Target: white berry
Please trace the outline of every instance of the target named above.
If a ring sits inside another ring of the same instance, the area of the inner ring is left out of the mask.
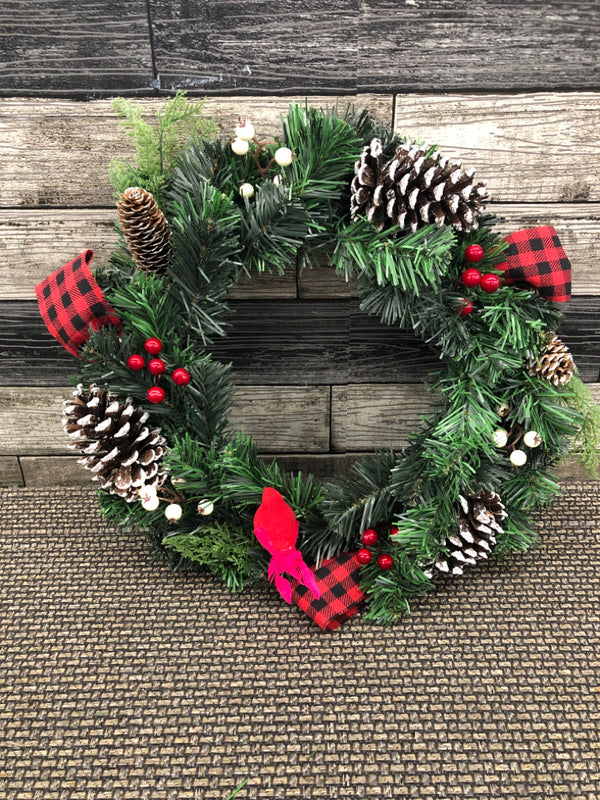
[[[535,448],[539,446],[542,442],[542,438],[537,431],[531,430],[526,433],[523,440],[525,445],[531,448]]]
[[[497,412],[500,417],[504,417],[509,413],[510,409],[509,405],[505,402],[502,402],[497,408]]]
[[[197,511],[200,515],[207,516],[213,513],[214,509],[214,504],[209,500],[201,500],[198,505]]]
[[[499,428],[494,431],[493,436],[493,440],[496,447],[501,448],[505,447],[507,443],[508,439],[508,435],[505,429]]]
[[[524,465],[527,461],[527,456],[525,452],[521,450],[517,449],[511,453],[510,458],[511,463],[515,466],[519,467]]]
[[[160,506],[160,500],[156,494],[148,497],[142,500],[142,507],[147,511],[154,511]]]
[[[251,122],[246,122],[242,125],[237,125],[235,129],[235,133],[237,138],[244,141],[249,141],[253,139],[255,134],[255,129]]]
[[[291,150],[286,147],[282,147],[277,149],[274,155],[275,160],[278,165],[283,166],[287,166],[291,164],[293,155]]]
[[[253,185],[249,183],[243,183],[239,189],[239,194],[243,197],[250,199],[254,196],[255,190]]]
[[[278,186],[282,184],[282,176],[278,174],[274,176],[272,181],[273,183],[274,184]]]
[[[243,155],[247,154],[249,149],[249,145],[248,141],[239,138],[235,138],[231,144],[231,148],[235,154],[239,155]]]
[[[168,505],[165,510],[165,517],[170,521],[174,522],[181,518],[182,514],[182,508],[178,503],[174,503]]]

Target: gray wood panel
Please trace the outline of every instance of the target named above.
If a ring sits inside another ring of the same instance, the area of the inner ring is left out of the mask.
[[[127,93],[135,90],[152,91],[154,77],[147,10],[144,0],[77,0],[73,2],[46,0],[4,0],[0,6],[0,94],[55,94],[87,96],[109,92]]]
[[[462,161],[465,168],[475,168],[477,178],[487,180],[492,199],[501,202],[579,202],[600,200],[600,93],[564,93],[457,95],[434,95],[430,96],[404,95],[396,97],[395,128],[401,134],[430,143],[436,143],[443,155]]]
[[[374,85],[380,90],[405,92],[506,91],[545,89],[599,88],[600,4],[595,0],[479,0],[475,3],[464,0],[367,0],[363,4],[359,36],[358,91],[369,91]]]
[[[598,44],[600,9],[596,0],[483,0],[477,4],[458,0],[365,0],[342,0],[298,2],[291,0],[148,0],[53,2],[49,0],[5,0],[0,11],[0,25],[6,33],[0,40],[1,93],[91,97],[112,93],[171,91],[179,87],[202,94],[351,94],[361,90],[417,93],[453,91],[555,90],[598,88]]]
[[[600,93],[536,94],[514,95],[446,95],[404,96],[397,98],[395,128],[401,133],[439,144],[442,152],[476,168],[478,177],[488,179],[493,199],[498,202],[563,202],[600,201]],[[58,207],[111,207],[113,200],[106,171],[112,157],[128,159],[132,153],[107,100],[82,104],[52,100],[11,100],[0,101],[0,206],[21,208]],[[260,99],[229,98],[209,101],[207,109],[214,112],[224,134],[231,132],[238,114],[253,120],[260,136],[267,138],[280,132],[279,116],[287,110],[289,100],[274,97]],[[367,95],[358,98],[377,118],[392,122],[392,97]],[[328,98],[314,98],[314,105],[326,103]],[[156,109],[156,101],[145,101],[148,109]]]
[[[0,487],[5,486],[21,486],[25,485],[23,474],[22,474],[18,458],[15,456],[0,456]]]
[[[235,389],[230,419],[232,429],[244,430],[258,441],[262,452],[281,452],[294,453],[327,452],[329,448],[330,391],[327,386],[281,387],[250,386]],[[70,453],[61,423],[61,417],[64,400],[70,396],[72,389],[63,386],[51,388],[29,387],[9,387],[0,389],[0,456],[33,455],[62,455]]]
[[[351,94],[357,90],[357,45],[360,17],[358,0],[330,0],[326,3],[315,0],[299,3],[292,0],[237,2],[230,0],[150,0],[157,68],[161,89],[171,90],[181,88],[207,93],[284,94]]]
[[[0,457],[0,486],[25,486],[33,488],[43,488],[55,486],[76,486],[93,485],[90,472],[78,465],[75,456],[40,456]],[[345,454],[312,455],[308,454],[289,455],[269,454],[262,457],[266,461],[276,458],[282,469],[305,474],[311,474],[321,481],[327,481],[340,474],[348,471],[357,458],[365,454]],[[591,477],[584,469],[576,454],[572,454],[554,470],[555,477],[562,481],[570,480],[585,481]]]
[[[233,363],[235,381],[239,384],[290,385],[345,383],[395,382],[408,383],[424,379],[440,365],[433,353],[410,333],[382,324],[375,318],[360,311],[356,300],[326,301],[256,301],[232,302],[233,313],[227,338],[215,342],[211,349],[216,359]],[[78,367],[77,361],[52,338],[44,326],[35,303],[18,301],[0,304],[0,351],[3,355],[3,368],[0,374],[0,386],[61,386]],[[583,379],[589,382],[597,382],[600,368],[600,297],[578,297],[568,304],[560,333],[572,351]]]
[[[122,130],[108,100],[79,103],[65,100],[19,99],[0,99],[0,206],[26,208],[52,207],[99,208],[113,206],[114,200],[107,173],[111,159],[130,161],[134,155],[131,145]],[[269,140],[281,133],[281,115],[285,114],[291,101],[304,102],[304,95],[287,98],[242,98],[212,99],[207,102],[206,113],[214,115],[224,138],[233,132],[238,116],[253,120],[258,138]],[[392,126],[392,95],[382,96],[364,95],[359,99],[374,116]],[[150,116],[163,104],[164,100],[140,100]],[[334,101],[326,97],[315,97],[310,100],[315,106],[324,106]],[[345,103],[357,98],[344,98]]]
[[[115,226],[116,212],[111,209],[0,209],[0,300],[23,300],[33,298],[35,285],[60,266],[88,247],[94,249],[95,257],[91,264],[92,269],[106,261],[117,240]],[[522,204],[496,204],[489,207],[498,217],[498,231],[504,235],[522,228],[551,224],[556,228],[573,266],[573,294],[600,294],[600,203]],[[305,299],[337,299],[356,296],[355,290],[325,266],[306,270],[299,278],[299,296]],[[265,274],[242,280],[231,292],[231,298],[296,298],[296,276],[291,270],[283,276]]]

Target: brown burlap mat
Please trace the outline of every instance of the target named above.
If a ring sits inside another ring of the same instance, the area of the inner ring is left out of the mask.
[[[542,546],[503,563],[488,563],[416,603],[412,615],[394,629],[375,628],[355,619],[334,633],[324,633],[270,590],[231,595],[212,580],[175,574],[153,560],[146,540],[103,525],[89,490],[2,490],[1,497],[0,797],[9,800],[224,799],[248,777],[236,800],[278,798],[484,798],[597,800],[600,796],[600,487],[595,483],[564,486],[565,495],[541,516]]]

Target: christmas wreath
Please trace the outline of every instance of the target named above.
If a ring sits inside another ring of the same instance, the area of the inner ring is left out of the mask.
[[[333,628],[367,602],[367,619],[390,624],[408,610],[410,600],[487,557],[525,550],[536,539],[531,510],[555,497],[559,487],[549,471],[574,442],[593,468],[597,412],[566,347],[556,335],[562,304],[570,298],[570,265],[553,228],[533,228],[501,239],[484,209],[488,198],[486,184],[430,147],[404,140],[362,111],[290,106],[277,142],[262,142],[250,122],[240,121],[232,140],[216,139],[198,104],[176,95],[152,125],[131,102],[120,100],[115,105],[138,149],[137,164],[113,164],[121,240],[109,263],[90,275],[90,249],[45,280],[36,289],[42,314],[52,335],[81,359],[76,389],[65,405],[63,426],[84,467],[100,482],[100,504],[109,520],[147,532],[175,565],[197,565],[219,575],[232,590],[268,577],[287,601],[293,600],[325,628]],[[310,475],[283,471],[276,461],[264,461],[248,434],[229,430],[228,415],[232,391],[230,367],[211,358],[210,343],[227,332],[227,291],[242,275],[309,267],[319,256],[347,280],[355,279],[363,310],[424,340],[440,359],[429,387],[434,404],[407,447],[358,459],[349,472],[323,486]]]

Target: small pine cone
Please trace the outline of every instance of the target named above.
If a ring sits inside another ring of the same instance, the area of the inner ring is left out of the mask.
[[[165,440],[158,428],[151,428],[146,424],[149,415],[141,409],[135,406],[129,397],[121,404],[116,396],[92,384],[89,391],[85,391],[80,384],[73,393],[75,399],[66,401],[63,413],[63,427],[71,440],[70,447],[84,454],[77,462],[92,472],[94,480],[100,481],[102,488],[122,497],[128,502],[136,500],[144,486],[160,487],[167,476],[161,466],[161,459],[165,452]]]
[[[575,367],[572,355],[567,347],[556,334],[552,334],[544,349],[537,358],[531,358],[528,363],[528,371],[530,375],[545,379],[555,386],[566,385],[574,375]]]
[[[170,240],[171,236],[166,219],[151,193],[139,187],[130,187],[120,195],[118,203],[118,214],[121,227],[129,249],[137,266],[141,271],[160,273],[165,271],[169,261],[170,253]]]
[[[507,517],[504,506],[498,494],[492,491],[482,491],[476,494],[466,494],[459,497],[461,509],[459,515],[457,532],[447,539],[445,545],[451,552],[448,556],[443,556],[435,563],[435,567],[442,572],[461,576],[466,565],[474,565],[479,560],[487,558],[496,542],[496,534],[504,532],[500,522]]]
[[[383,166],[383,152],[381,142],[378,138],[374,138],[369,145],[365,146],[360,160],[355,163],[355,176],[351,184],[351,219],[355,220],[358,216],[364,216],[375,225],[379,232],[386,226],[386,218],[384,188],[381,182],[381,177]]]
[[[385,167],[382,181],[385,187],[387,218],[401,227],[409,226],[413,232],[420,226],[433,223],[439,226],[445,224],[461,231],[475,230],[478,226],[477,218],[489,198],[485,182],[474,182],[474,170],[466,171],[462,169],[461,162],[453,163],[437,153],[427,156],[427,151],[418,146],[407,143],[399,146],[394,156]]]

